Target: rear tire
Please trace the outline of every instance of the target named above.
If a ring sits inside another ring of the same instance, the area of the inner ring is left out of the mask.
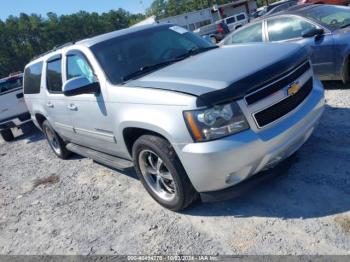
[[[2,130],[0,131],[1,135],[4,140],[4,141],[9,142],[14,140],[14,136],[11,130],[12,129],[5,129],[7,130]]]
[[[71,155],[72,153],[66,149],[66,144],[63,140],[54,130],[50,124],[48,120],[45,120],[42,125],[42,129],[52,150],[59,158],[64,159],[68,159]]]
[[[160,137],[152,135],[144,135],[137,139],[133,146],[132,153],[136,171],[141,182],[152,198],[165,208],[175,211],[179,211],[184,209],[194,203],[198,198],[198,194],[192,185],[183,167],[174,150],[168,141]]]

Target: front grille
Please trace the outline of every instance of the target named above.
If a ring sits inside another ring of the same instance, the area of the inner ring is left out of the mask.
[[[245,97],[246,103],[249,105],[254,103],[272,94],[285,87],[297,79],[307,71],[310,69],[310,63],[307,61],[305,61],[301,64],[300,64],[296,67],[290,71],[286,73],[287,76],[267,86],[260,90],[254,92],[254,93],[250,94]]]
[[[262,127],[273,122],[278,119],[287,114],[300,105],[310,93],[312,90],[313,84],[313,80],[311,77],[302,87],[296,94],[290,96],[268,108],[255,114],[254,115],[256,121],[259,127]]]

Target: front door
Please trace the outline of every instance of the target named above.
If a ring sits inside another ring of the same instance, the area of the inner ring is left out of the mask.
[[[108,112],[107,106],[104,97],[104,92],[103,87],[99,94],[85,94],[67,97],[68,109],[72,118],[75,133],[74,142],[81,145],[94,149],[112,154],[116,153],[117,151],[116,139],[112,130],[112,123],[110,114]],[[82,76],[87,78],[91,82],[98,81],[95,75],[92,67],[85,55],[81,51],[73,50],[67,53],[66,58],[66,81],[76,77]]]
[[[316,74],[322,78],[328,78],[332,77],[335,73],[335,66],[334,47],[334,43],[333,38],[331,34],[321,36],[317,37],[304,38],[299,41],[301,44],[305,44],[311,47],[311,60],[315,74]]]
[[[328,78],[335,74],[335,65],[334,67],[335,59],[333,47],[333,39],[331,34],[327,33],[321,36],[304,38],[302,36],[303,32],[317,27],[308,21],[296,16],[279,16],[279,17],[267,19],[267,34],[269,41],[273,42],[276,41],[281,41],[294,42],[311,47],[311,60],[315,74],[322,78]]]

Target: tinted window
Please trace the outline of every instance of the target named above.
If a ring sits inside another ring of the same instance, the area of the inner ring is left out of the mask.
[[[178,58],[192,51],[202,48],[214,46],[200,37],[179,27],[173,27],[163,26],[135,32],[107,40],[90,47],[111,82],[115,84],[122,82],[132,73],[143,71],[142,68]]]
[[[61,59],[56,59],[58,60],[51,61],[47,63],[47,72],[46,76],[47,80],[47,90],[52,93],[58,93],[62,92],[62,80],[61,63]]]
[[[22,87],[22,84],[23,80],[22,76],[12,76],[14,77],[5,78],[7,79],[0,80],[0,93],[2,93],[18,88]]]
[[[323,6],[318,6],[309,10],[305,13],[306,16],[316,20],[321,23],[325,25],[334,29],[349,25],[350,23],[350,8],[346,7],[335,6],[325,5],[321,5]]]
[[[258,23],[247,27],[238,31],[230,37],[224,43],[225,45],[232,44],[242,43],[255,42],[263,42],[262,35],[262,23]]]
[[[67,60],[67,80],[71,79],[72,78],[82,76],[86,78],[92,83],[94,82],[94,74],[92,69],[90,65],[84,55],[80,53],[74,53],[76,54],[68,55]]]
[[[226,21],[227,24],[235,23],[236,22],[235,17],[229,17],[231,18],[227,18]]]
[[[238,21],[243,20],[245,19],[245,15],[243,14],[241,14],[237,16],[237,19]]]
[[[39,61],[39,63],[34,64],[26,68],[24,74],[24,94],[35,94],[40,93],[41,81],[43,63]]]
[[[269,40],[272,41],[278,41],[290,39],[297,38],[301,37],[303,32],[315,27],[315,26],[307,22],[302,19],[294,17],[281,17],[283,18],[279,18],[271,19],[267,21]]]

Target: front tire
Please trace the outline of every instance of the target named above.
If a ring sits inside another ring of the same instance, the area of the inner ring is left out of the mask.
[[[71,156],[71,152],[66,149],[66,145],[62,138],[56,133],[50,124],[49,121],[45,120],[42,125],[42,129],[50,146],[53,151],[59,158],[63,159],[67,159]]]
[[[178,211],[184,209],[194,203],[198,198],[198,194],[192,185],[183,167],[174,150],[167,140],[157,136],[149,135],[142,135],[134,144],[132,152],[136,171],[140,180],[145,188],[154,200],[164,207],[174,211]]]
[[[4,141],[9,142],[14,140],[14,136],[11,130],[12,129],[5,129],[7,130],[2,130],[0,131],[1,135],[4,140]]]

